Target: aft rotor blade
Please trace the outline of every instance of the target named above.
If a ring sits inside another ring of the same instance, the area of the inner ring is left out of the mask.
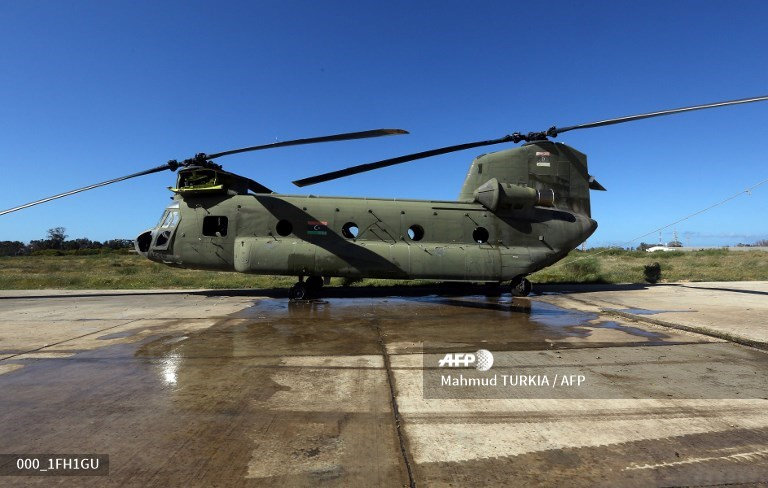
[[[298,180],[292,182],[297,186],[302,187],[353,175],[378,169],[415,160],[427,158],[443,154],[484,146],[508,142],[514,142],[514,135],[507,135],[501,138],[490,140],[474,142],[446,147],[412,154],[384,160],[376,162],[363,164]]]
[[[555,133],[549,132],[546,135],[554,136],[571,130],[598,127],[617,124],[627,122],[649,118],[679,113],[718,107],[762,101],[768,100],[768,96],[755,97],[693,106],[648,113],[623,117],[566,127],[549,129]]]
[[[32,202],[9,209],[0,212],[0,216],[50,201],[68,196],[100,187],[137,177],[171,169],[175,169],[169,164],[168,164],[140,172],[91,185],[81,188],[56,195]]]
[[[265,149],[328,142],[350,140],[395,135],[408,134],[408,131],[400,129],[379,129],[375,130],[348,133],[293,140],[248,147],[227,151],[206,155],[206,159],[213,159],[224,156],[234,154]]]

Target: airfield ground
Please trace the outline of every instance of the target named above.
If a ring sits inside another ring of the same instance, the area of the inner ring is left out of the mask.
[[[265,297],[256,291],[0,291],[0,454],[109,454],[109,475],[91,477],[1,476],[2,486],[67,484],[106,486],[659,486],[745,484],[768,480],[768,282],[543,287],[529,302],[502,296],[467,295],[459,291],[417,296],[398,296],[398,290],[354,290],[354,297],[341,297],[350,290],[334,289],[326,299],[294,304],[281,297]],[[537,385],[504,389],[447,387],[425,399],[424,375],[478,373],[474,368],[450,370],[437,366],[447,353],[491,350],[496,362],[485,375],[584,378],[582,384]]]

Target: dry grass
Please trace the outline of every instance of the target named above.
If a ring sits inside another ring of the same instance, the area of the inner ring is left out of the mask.
[[[251,288],[288,288],[296,281],[294,277],[257,276],[236,273],[184,270],[167,267],[147,260],[138,255],[98,254],[85,256],[33,256],[0,258],[0,289],[112,289],[195,288],[218,289]],[[583,252],[575,251],[560,263],[532,275],[530,280],[537,283],[641,283],[645,281],[644,267],[655,262],[661,263],[661,281],[717,281],[768,280],[768,252],[740,252],[718,251],[647,253],[610,250]],[[414,282],[383,280],[362,280],[352,286],[375,286],[419,283]],[[342,279],[334,279],[332,285],[343,285]]]
[[[724,250],[710,250],[687,252],[663,252],[649,253],[637,251],[605,250],[594,250],[585,252],[574,251],[562,261],[531,276],[532,281],[540,283],[646,283],[645,268],[658,261],[661,271],[661,282],[702,281],[743,281],[768,280],[768,252],[754,251],[739,252]]]

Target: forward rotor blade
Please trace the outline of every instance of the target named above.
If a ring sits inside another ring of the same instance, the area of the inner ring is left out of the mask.
[[[170,164],[168,164],[140,172],[106,181],[81,188],[56,195],[32,202],[26,204],[2,211],[0,211],[0,216],[50,201],[93,189],[133,178],[150,174],[166,170],[173,169]]]
[[[554,136],[571,130],[598,127],[617,124],[627,122],[649,118],[679,113],[718,107],[762,101],[768,100],[768,96],[755,97],[707,104],[661,111],[622,117],[561,128],[553,128],[554,133],[548,131],[547,135]]]
[[[474,142],[446,147],[412,154],[370,163],[363,164],[294,181],[293,184],[300,187],[311,185],[344,177],[374,170],[415,160],[427,158],[452,152],[460,151],[472,148],[514,141],[512,134],[498,139]]]
[[[339,141],[368,138],[395,135],[408,134],[408,131],[400,129],[379,129],[375,130],[348,133],[293,140],[248,147],[206,155],[207,159],[213,159],[224,156],[234,154],[251,151],[274,148],[317,143]]]

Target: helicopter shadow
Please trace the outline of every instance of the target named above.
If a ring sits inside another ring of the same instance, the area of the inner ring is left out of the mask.
[[[497,297],[503,295],[501,286],[495,285],[485,285],[458,283],[439,283],[441,284],[382,286],[337,287],[323,288],[319,298],[326,299],[399,297],[406,298],[423,298],[433,296],[455,298],[483,295],[490,297]],[[94,293],[70,293],[0,296],[0,300],[53,299],[80,299],[98,297],[170,296],[189,295],[212,297],[263,297],[276,299],[287,298],[287,288],[251,288],[247,289],[172,290],[144,291],[113,291]],[[677,284],[538,284],[533,295],[552,294],[574,294],[604,291],[634,291],[663,286],[686,286]],[[714,290],[765,295],[767,292],[726,288],[710,288]]]
[[[423,298],[432,296],[453,297],[463,297],[471,295],[480,295],[497,296],[501,294],[501,288],[496,285],[472,285],[461,283],[441,283],[439,284],[413,285],[407,286],[400,285],[382,286],[324,287],[318,293],[318,299],[384,298],[390,297],[415,298]],[[199,291],[189,292],[193,294],[207,296],[229,296],[250,297],[287,298],[287,288],[271,288],[269,289],[228,289]]]
[[[20,295],[0,296],[0,301],[5,300],[26,300],[49,299],[82,299],[98,297],[124,297],[147,296],[161,296],[186,295],[192,292],[184,290],[152,291],[135,291],[127,290],[120,292],[116,291],[93,293],[65,293],[43,294]]]
[[[649,289],[658,286],[665,286],[665,284],[631,283],[618,284],[600,283],[549,283],[545,284],[536,284],[534,294],[565,294],[563,295],[573,294],[613,291],[637,291]]]
[[[668,286],[675,287],[690,288],[702,290],[712,290],[717,291],[737,293],[759,295],[768,295],[768,292],[756,290],[739,289],[735,288],[721,287],[701,287],[691,286],[691,284],[685,284],[671,283],[669,284],[662,284],[657,286]]]

